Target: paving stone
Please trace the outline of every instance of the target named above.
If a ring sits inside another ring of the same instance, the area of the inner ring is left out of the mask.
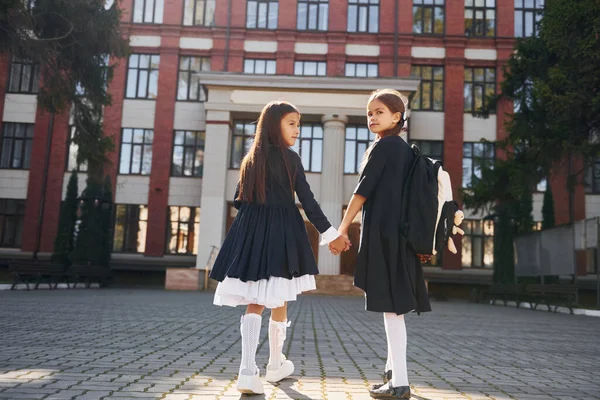
[[[0,334],[0,399],[148,399],[177,400],[241,399],[234,386],[241,357],[239,319],[244,310],[212,306],[212,293],[169,292],[158,290],[107,289],[103,290],[0,292],[0,319],[4,324]],[[479,400],[508,399],[535,400],[548,399],[581,400],[600,399],[600,384],[596,375],[600,368],[600,319],[459,302],[432,302],[434,312],[406,317],[408,336],[408,366],[413,398],[422,400],[463,399]],[[265,382],[265,396],[244,396],[244,400],[255,398],[265,399],[356,400],[369,399],[368,387],[380,383],[387,352],[382,314],[365,312],[362,298],[302,296],[289,307],[290,326],[283,352],[296,364],[296,374],[291,378],[274,385]],[[265,312],[256,362],[264,374],[269,355],[267,331],[268,316]]]

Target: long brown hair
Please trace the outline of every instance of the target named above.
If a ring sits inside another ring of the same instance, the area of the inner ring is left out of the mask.
[[[240,169],[240,188],[237,200],[262,204],[266,203],[266,184],[269,147],[273,146],[279,150],[283,158],[292,193],[294,193],[294,181],[286,152],[287,146],[283,139],[281,129],[281,121],[287,114],[294,113],[300,114],[297,108],[289,102],[283,101],[274,101],[267,104],[263,109],[258,120],[253,144],[248,152],[243,159]]]
[[[389,136],[398,136],[401,132],[404,126],[406,120],[405,117],[405,112],[408,101],[406,97],[396,90],[392,89],[380,89],[373,91],[368,101],[367,108],[370,103],[375,100],[379,100],[393,113],[401,113],[401,120],[392,128],[378,134],[379,138],[376,138],[366,150],[360,165],[359,172],[362,173],[367,162],[370,154],[374,146],[381,138]]]

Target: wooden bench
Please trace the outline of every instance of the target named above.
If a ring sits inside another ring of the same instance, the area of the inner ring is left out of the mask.
[[[494,284],[484,292],[484,298],[491,300],[493,306],[497,299],[501,299],[504,303],[505,306],[507,306],[508,301],[515,301],[517,304],[517,309],[523,301],[523,297],[525,292],[524,285],[520,284]]]
[[[81,265],[75,264],[70,267],[68,273],[75,288],[78,283],[84,283],[86,288],[90,287],[92,283],[99,283],[100,287],[106,286],[111,278],[110,274],[110,270],[103,266],[93,265]]]
[[[35,289],[38,289],[39,285],[44,283],[48,285],[50,289],[55,289],[60,282],[68,282],[69,277],[63,265],[45,261],[33,260],[11,260],[9,263],[9,270],[13,277],[13,283],[10,290],[13,290],[17,284],[23,283],[27,285],[27,290],[30,290],[29,284],[35,284]]]
[[[554,312],[556,312],[559,306],[566,306],[572,315],[573,309],[576,304],[577,293],[578,289],[576,285],[570,284],[553,284],[549,285],[531,284],[526,286],[525,301],[531,302],[532,310],[536,309],[538,305],[543,304],[547,306],[548,311],[552,311],[552,306],[554,306]]]

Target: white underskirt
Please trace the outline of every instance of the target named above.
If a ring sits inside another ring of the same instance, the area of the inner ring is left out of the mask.
[[[295,301],[300,293],[316,289],[316,284],[314,276],[306,274],[300,277],[289,279],[278,277],[273,277],[256,281],[250,281],[244,282],[237,278],[226,277],[223,281],[218,284],[215,294],[213,304],[221,306],[229,306],[234,307],[240,305],[256,304],[264,306],[268,308],[275,308],[282,307],[285,302]]]

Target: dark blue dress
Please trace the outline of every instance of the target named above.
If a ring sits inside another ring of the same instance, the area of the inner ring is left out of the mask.
[[[300,277],[308,274],[313,275],[319,274],[303,218],[296,204],[280,149],[270,147],[267,168],[266,204],[260,204],[234,201],[234,205],[239,211],[233,222],[216,259],[210,277],[221,282],[227,277],[236,278],[243,282],[257,281],[274,277],[290,279]],[[320,233],[327,231],[331,226],[314,197],[306,178],[299,155],[287,148],[284,153],[288,160],[294,182],[294,189],[308,218]],[[239,195],[237,189],[234,199]]]

